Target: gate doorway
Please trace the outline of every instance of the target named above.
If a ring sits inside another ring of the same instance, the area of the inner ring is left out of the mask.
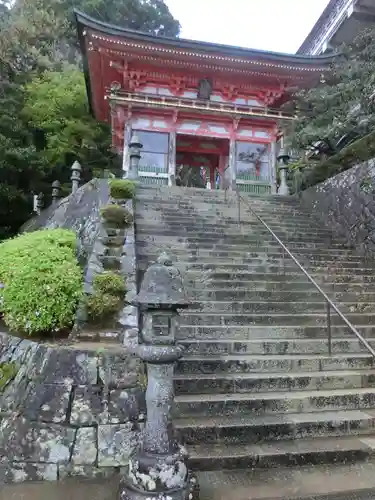
[[[229,155],[229,140],[221,139],[200,137],[185,135],[177,135],[176,146],[176,184],[188,187],[194,187],[206,189],[219,189],[222,184],[219,174],[223,175],[228,163]]]

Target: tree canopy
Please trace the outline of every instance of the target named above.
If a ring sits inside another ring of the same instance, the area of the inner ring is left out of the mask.
[[[119,160],[110,150],[111,133],[108,127],[95,121],[89,113],[83,75],[80,69],[81,63],[73,11],[75,8],[103,21],[158,35],[175,36],[179,34],[180,25],[172,16],[163,0],[13,0],[0,0],[0,240],[15,233],[31,214],[33,193],[44,192],[46,199],[50,194],[52,181],[69,182],[71,165],[76,158],[81,164],[85,181],[94,173],[107,168],[116,171],[119,167]]]
[[[295,106],[297,117],[290,135],[293,147],[301,149],[309,149],[317,143],[321,143],[333,153],[349,140],[356,137],[364,135],[374,129],[375,125],[374,101],[375,83],[375,29],[363,30],[349,45],[341,47],[340,51],[330,73],[325,77],[326,81],[322,82],[315,88],[303,91],[295,95]]]

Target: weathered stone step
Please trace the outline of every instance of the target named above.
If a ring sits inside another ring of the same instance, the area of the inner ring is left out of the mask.
[[[317,339],[273,338],[272,335],[269,339],[261,339],[243,340],[239,342],[238,339],[203,340],[201,339],[180,340],[179,344],[185,347],[185,355],[190,355],[245,354],[327,354],[327,342],[322,339]],[[332,342],[332,350],[333,354],[355,353],[362,352],[367,353],[367,349],[353,333],[353,338],[334,338]],[[375,346],[375,337],[366,339],[370,344]]]
[[[215,225],[215,218],[210,222],[192,217],[187,219],[181,218],[172,219],[169,217],[155,218],[145,217],[137,215],[136,218],[138,228],[155,232],[155,227],[179,230],[182,228],[188,232],[197,231],[202,231],[206,230],[213,233],[229,231],[230,232],[240,232],[246,234],[254,232],[266,232],[265,228],[258,222],[245,221],[239,226],[237,221],[234,220],[225,222],[218,220]],[[291,222],[290,224],[285,223],[282,217],[279,221],[270,218],[268,224],[276,234],[283,233],[293,233],[299,230],[303,231],[309,234],[315,234],[332,237],[332,232],[329,228],[313,227],[315,226],[307,221],[304,223]]]
[[[321,300],[319,301],[312,301],[308,299],[304,302],[295,302],[291,301],[287,302],[269,301],[203,301],[193,304],[189,308],[189,313],[216,313],[220,315],[230,313],[237,315],[238,314],[257,313],[255,314],[282,313],[294,314],[297,313],[309,313],[322,312],[326,311],[326,302]],[[375,303],[361,301],[361,303],[344,302],[340,302],[339,306],[344,311],[349,309],[352,313],[358,313],[375,312]]]
[[[297,413],[255,416],[243,415],[227,417],[195,417],[187,419],[175,419],[174,424],[180,439],[185,445],[222,444],[248,444],[253,445],[278,440],[282,441],[305,438],[315,438],[358,435],[370,435],[375,425],[375,410],[342,410],[340,411],[327,411],[308,413]]]
[[[190,339],[207,341],[214,340],[225,340],[229,338],[241,342],[241,341],[261,339],[266,342],[269,338],[278,339],[319,339],[327,345],[327,330],[326,326],[311,326],[286,325],[282,326],[264,325],[194,325],[179,326],[176,335],[177,339],[182,340],[186,340]],[[356,337],[346,325],[332,325],[331,330],[333,338],[348,338],[354,340]],[[373,325],[357,325],[356,328],[363,337],[368,338],[375,337],[375,324]]]
[[[185,227],[196,227],[219,228],[238,227],[238,216],[227,217],[224,210],[222,214],[205,214],[204,217],[200,216],[194,216],[195,214],[164,212],[155,213],[142,209],[136,209],[135,213],[137,222],[145,225],[154,224],[164,224],[172,227],[181,225]],[[305,216],[296,217],[289,219],[284,216],[276,215],[271,216],[265,215],[261,218],[275,231],[281,228],[289,228],[293,229],[297,226],[309,230],[309,229],[318,230],[331,235],[333,230],[328,227],[322,226],[317,222]],[[256,217],[248,214],[240,219],[240,225],[245,230],[256,228],[263,227],[260,222]]]
[[[351,460],[344,464],[327,463],[323,458],[322,463],[317,465],[304,465],[297,468],[281,466],[261,469],[252,467],[234,470],[198,471],[197,477],[200,488],[200,496],[201,500],[316,500],[373,500],[375,496],[375,460],[368,459],[367,453],[361,456],[362,448],[359,448],[357,455],[353,457],[359,460],[356,464]],[[371,440],[364,442],[370,451],[372,445]],[[367,457],[366,461],[360,460]],[[326,457],[330,459],[330,454]]]
[[[234,355],[202,356],[187,356],[178,361],[177,366],[176,373],[229,373],[270,372],[316,371],[359,369],[372,368],[375,364],[372,355],[365,353],[359,353],[357,354],[315,355],[306,354],[302,355],[242,355],[238,354]]]
[[[283,260],[282,254],[261,252],[252,254],[249,252],[238,252],[234,251],[228,252],[214,252],[206,250],[191,250],[187,249],[173,252],[169,252],[169,256],[176,265],[180,264],[184,265],[193,263],[198,264],[206,264],[215,263],[220,264],[224,263],[256,265],[274,264],[275,265],[289,267],[296,265],[287,254]],[[375,263],[360,258],[355,256],[346,256],[334,259],[329,255],[308,255],[298,256],[298,259],[303,265],[321,267],[322,266],[328,267],[333,266],[352,269],[361,268],[375,269]],[[146,252],[143,248],[138,254],[138,261],[156,262],[161,253],[151,249]]]
[[[226,250],[235,248],[238,251],[246,251],[250,253],[272,251],[276,248],[281,249],[280,245],[276,240],[268,239],[261,239],[261,240],[246,238],[246,240],[241,242],[234,242],[231,237],[209,238],[203,236],[198,238],[182,237],[178,236],[174,237],[154,234],[153,235],[141,234],[136,234],[136,245],[142,247],[153,242],[154,248],[159,245],[162,248],[182,248],[186,247],[190,249],[197,247],[204,249],[210,249],[218,251]],[[327,251],[334,250],[343,253],[349,250],[339,243],[330,243],[329,245],[325,242],[307,242],[293,240],[289,240],[284,242],[290,251],[298,253],[298,249],[323,249]]]
[[[260,271],[256,269],[252,272],[249,266],[246,271],[239,272],[224,268],[216,271],[206,270],[192,270],[188,269],[184,271],[184,278],[189,282],[211,283],[216,281],[225,282],[225,281],[232,282],[251,281],[252,279],[256,281],[280,281],[307,282],[311,283],[303,272],[298,267],[294,272],[290,270],[283,271],[278,268],[274,269],[270,267],[268,270]],[[326,283],[351,283],[354,278],[356,283],[366,283],[371,284],[375,283],[375,274],[371,274],[371,270],[367,270],[364,274],[358,272],[352,273],[345,270],[341,273],[337,271],[331,272],[325,269],[318,270],[320,271],[307,270],[312,278],[322,285]]]
[[[190,459],[190,466],[195,470],[215,470],[248,468],[253,469],[267,469],[282,466],[304,466],[310,464],[320,465],[330,463],[352,463],[359,460],[367,460],[374,456],[374,451],[372,440],[362,436],[339,437],[319,438],[269,442],[259,445],[238,445],[212,444],[192,445],[188,447]],[[255,498],[247,496],[246,500]],[[291,498],[301,498],[297,495]]]
[[[174,264],[184,273],[198,271],[204,273],[210,272],[214,273],[223,272],[240,273],[262,273],[293,274],[297,273],[302,274],[301,270],[297,266],[292,260],[286,258],[284,264],[283,260],[265,263],[260,263],[250,259],[243,259],[242,262],[235,262],[228,260],[223,260],[211,259],[211,262],[201,262],[199,259],[195,262],[187,262],[179,261]],[[374,269],[370,267],[356,267],[353,272],[353,267],[347,267],[339,263],[328,266],[322,263],[319,265],[304,264],[306,269],[310,274],[324,274],[325,276],[334,275],[350,275],[354,272],[356,276],[368,276],[374,274]],[[149,263],[148,259],[138,259],[139,269],[147,269]]]
[[[175,415],[181,418],[200,416],[230,416],[241,415],[250,419],[254,416],[295,413],[309,413],[314,412],[319,413],[323,410],[328,411],[353,410],[366,409],[370,410],[374,407],[375,399],[375,388],[360,388],[348,389],[330,389],[330,390],[278,392],[250,393],[210,394],[198,395],[192,394],[188,395],[184,394],[175,397]]]
[[[196,313],[187,311],[181,314],[180,321],[181,326],[189,325],[209,325],[213,326],[220,325],[261,325],[290,326],[294,325],[299,326],[318,326],[325,327],[327,323],[327,317],[326,313],[296,313],[292,314],[288,313],[260,313],[227,314],[223,313]],[[345,316],[354,326],[363,325],[371,325],[375,324],[375,310],[374,312],[358,313],[346,313]],[[344,321],[336,314],[332,314],[330,322],[334,325],[342,325]]]
[[[349,370],[297,372],[293,373],[284,372],[278,373],[246,373],[176,374],[174,378],[175,391],[177,395],[188,394],[221,394],[250,392],[255,393],[264,392],[301,391],[362,388],[375,387],[375,370],[354,370]]]
[[[216,241],[220,240],[225,241],[229,240],[236,244],[240,244],[251,243],[259,241],[265,242],[274,241],[269,231],[256,230],[250,232],[242,231],[238,231],[238,229],[229,230],[229,229],[213,231],[202,229],[196,229],[188,230],[182,226],[179,228],[169,228],[165,226],[154,227],[150,226],[146,227],[137,225],[136,230],[136,237],[147,235],[151,236],[154,235],[158,237],[173,237],[175,238],[182,237],[190,239],[207,241],[212,240]],[[336,245],[345,243],[344,239],[340,244],[340,240],[336,238],[334,243],[331,242],[332,238],[328,235],[324,235],[310,231],[309,233],[303,232],[297,229],[296,231],[288,233],[287,232],[277,231],[277,236],[286,244],[291,241],[296,242],[305,241],[303,242],[325,243],[328,245]]]
[[[185,275],[184,279],[187,289],[190,289],[190,293],[194,294],[196,290],[200,291],[221,289],[244,290],[271,291],[275,290],[282,291],[305,291],[316,290],[316,288],[307,280],[286,280],[284,276],[280,274],[280,279],[273,277],[271,281],[268,277],[267,281],[263,281],[265,277],[263,273],[262,276],[254,275],[254,280],[241,281],[235,280],[228,281],[228,279],[222,280],[199,281],[196,279],[189,280]],[[350,280],[347,282],[339,283],[327,282],[319,282],[320,285],[329,296],[334,292],[338,292],[343,293],[348,292],[353,293],[374,292],[374,284]]]
[[[321,294],[314,288],[312,287],[307,290],[291,291],[282,290],[260,291],[240,289],[241,290],[232,289],[211,290],[201,289],[194,289],[192,300],[203,301],[227,301],[231,300],[244,301],[267,301],[290,302],[321,301]],[[330,293],[329,296],[334,303],[340,303],[345,302],[350,303],[375,302],[375,289],[374,292],[336,293]]]

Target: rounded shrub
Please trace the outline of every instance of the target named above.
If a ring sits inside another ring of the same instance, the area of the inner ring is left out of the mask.
[[[135,192],[135,183],[129,180],[121,179],[110,179],[110,194],[112,198],[117,199],[133,199]]]
[[[52,229],[23,234],[13,239],[0,244],[0,309],[4,316],[4,320],[10,330],[30,336],[53,333],[70,328],[74,323],[77,306],[83,294],[82,283],[82,272],[76,257],[76,236],[74,232],[62,229]]]
[[[101,215],[105,222],[109,225],[118,228],[122,228],[127,227],[132,224],[133,220],[133,216],[132,215],[127,208],[118,205],[112,204],[101,207]]]
[[[113,319],[124,303],[126,288],[124,280],[121,276],[113,272],[108,271],[97,275],[93,281],[93,294],[87,297],[87,309],[88,315],[91,321],[101,324]]]

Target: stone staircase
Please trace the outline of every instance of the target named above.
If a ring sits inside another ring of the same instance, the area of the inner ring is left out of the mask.
[[[182,272],[193,306],[182,314],[178,340],[187,347],[185,355],[177,365],[175,377],[176,392],[174,422],[181,439],[188,448],[191,468],[198,472],[202,500],[308,498],[354,498],[373,498],[375,490],[375,371],[373,357],[338,316],[332,313],[332,355],[328,354],[326,302],[289,257],[283,258],[283,250],[245,205],[241,205],[241,225],[237,224],[238,212],[235,194],[187,188],[140,187],[136,202],[136,242],[138,267],[140,274],[166,250]],[[291,197],[247,198],[252,207],[275,232],[362,335],[375,347],[375,276],[373,267],[299,208],[298,200]]]

